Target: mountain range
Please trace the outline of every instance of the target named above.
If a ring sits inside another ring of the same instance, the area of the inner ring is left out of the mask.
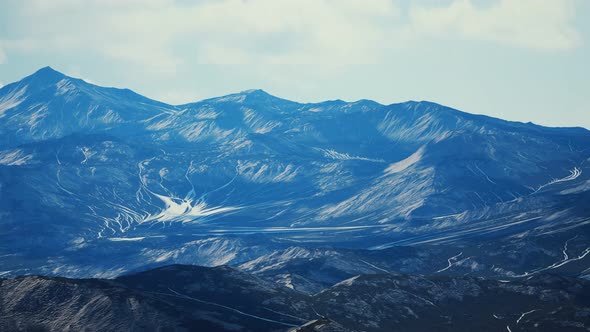
[[[575,278],[548,276],[536,276],[528,280],[509,283],[472,277],[427,277],[390,273],[356,276],[338,283],[316,294],[308,295],[263,280],[234,268],[224,266],[211,268],[182,265],[171,265],[112,279],[72,279],[49,277],[29,276],[0,281],[0,326],[5,330],[52,331],[75,330],[128,331],[388,331],[396,330],[411,331],[586,331],[590,307],[588,296],[590,282]]]
[[[458,313],[420,292],[439,312],[392,303],[381,319],[360,317],[344,304],[325,307],[332,299],[363,297],[385,284],[388,289],[403,284],[423,292],[422,284],[433,282],[443,289],[447,283],[467,285],[463,292],[483,302],[493,292],[534,282],[540,288],[547,279],[548,295],[554,281],[565,287],[585,287],[590,271],[590,131],[583,128],[553,128],[471,114],[424,100],[385,105],[370,100],[299,103],[276,97],[257,89],[182,105],[170,105],[141,96],[130,90],[100,87],[44,67],[27,78],[0,88],[0,274],[2,285],[27,284],[19,298],[37,297],[36,287],[76,288],[69,294],[79,300],[77,293],[115,292],[122,304],[141,297],[140,316],[157,314],[168,327],[243,325],[248,330],[259,329],[238,319],[215,323],[213,318],[188,315],[167,297],[175,293],[153,284],[142,291],[124,282],[128,276],[146,276],[147,270],[157,274],[166,266],[200,265],[203,271],[236,275],[277,290],[290,303],[301,297],[302,310],[276,305],[269,309],[301,318],[288,321],[292,328],[314,320],[312,308],[323,306],[324,311],[309,328],[376,330],[404,326],[411,330],[434,328],[391,318],[428,315],[437,324],[458,324],[466,329],[484,327],[466,324],[467,318],[443,320]],[[554,324],[570,324],[587,313],[583,300]],[[509,326],[503,318],[489,326]],[[560,316],[569,307],[551,308]],[[211,302],[212,295],[199,295],[200,300]],[[175,294],[184,304],[191,296]],[[164,298],[153,298],[153,292],[167,293]],[[375,326],[352,323],[375,320]],[[106,278],[79,281],[65,278]],[[377,306],[365,311],[376,316]],[[0,324],[22,324],[0,319]],[[398,295],[390,294],[380,306]],[[15,300],[4,295],[4,304]],[[474,304],[463,301],[457,308]]]

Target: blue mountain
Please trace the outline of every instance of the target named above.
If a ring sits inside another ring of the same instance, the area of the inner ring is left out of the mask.
[[[144,97],[126,89],[104,88],[64,75],[48,67],[0,90],[0,274],[42,273],[75,276],[114,276],[130,270],[167,263],[214,265],[244,263],[292,246],[333,246],[345,248],[384,249],[399,245],[446,244],[468,241],[503,241],[507,239],[575,233],[586,225],[590,212],[586,206],[590,198],[590,132],[582,128],[551,128],[470,114],[427,101],[383,105],[372,101],[301,103],[281,99],[257,89],[183,105],[170,105]]]

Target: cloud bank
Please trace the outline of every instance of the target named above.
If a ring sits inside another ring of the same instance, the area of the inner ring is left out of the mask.
[[[157,71],[174,73],[182,64],[317,64],[336,65],[359,64],[378,64],[389,61],[394,50],[433,40],[456,40],[493,43],[542,51],[566,51],[577,47],[583,42],[573,23],[576,2],[568,0],[496,0],[484,6],[469,0],[449,1],[443,4],[424,1],[403,2],[386,0],[222,0],[180,1],[167,0],[87,1],[62,0],[40,1],[10,2],[12,17],[10,28],[0,32],[0,63],[11,61],[8,54],[32,52],[63,53],[70,52],[90,52],[98,56],[131,63]]]

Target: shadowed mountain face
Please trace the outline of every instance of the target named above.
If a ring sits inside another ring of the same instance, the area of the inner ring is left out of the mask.
[[[579,279],[542,275],[518,282],[502,282],[469,277],[425,277],[391,273],[385,274],[355,276],[313,295],[308,295],[264,281],[247,273],[225,266],[210,268],[192,266],[172,265],[110,280],[98,279],[82,280],[31,276],[0,280],[0,327],[3,331],[22,330],[51,331],[74,330],[119,331],[369,331],[475,331],[558,331],[586,331],[590,313],[589,282]]]
[[[590,201],[590,132],[581,128],[549,128],[468,114],[426,101],[386,105],[364,100],[354,102],[334,101],[312,104],[303,104],[276,98],[258,89],[180,106],[166,105],[125,90],[99,87],[64,75],[47,67],[24,79],[0,88],[0,276],[39,273],[52,275],[113,277],[127,271],[170,263],[209,265],[244,264],[263,257],[279,257],[291,248],[327,247],[377,250],[410,245],[444,267],[450,257],[465,252],[451,261],[453,268],[472,266],[469,272],[506,277],[524,274],[564,261],[561,267],[577,265],[575,275],[586,275],[588,239],[585,231],[590,215],[586,202]],[[308,285],[315,290],[330,283],[319,277]],[[395,269],[408,268],[406,264],[380,260]],[[423,261],[424,271],[436,272]],[[520,260],[518,253],[529,255],[530,259]],[[418,262],[426,256],[406,258]],[[435,245],[438,251],[422,248]],[[499,251],[491,256],[491,247]]]

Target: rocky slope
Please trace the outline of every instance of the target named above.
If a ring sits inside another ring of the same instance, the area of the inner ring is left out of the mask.
[[[589,329],[590,301],[587,296],[590,289],[590,283],[577,278],[558,277],[545,274],[514,282],[490,280],[471,277],[425,277],[394,273],[355,276],[314,294],[305,294],[264,281],[250,274],[228,267],[211,268],[177,265],[172,265],[110,280],[96,279],[81,280],[30,276],[0,280],[0,329],[4,331],[30,330],[45,331],[80,330],[118,331],[122,330],[197,331],[239,330],[244,331],[390,331],[394,330],[415,331],[496,331],[500,330],[519,331],[585,331]]]

